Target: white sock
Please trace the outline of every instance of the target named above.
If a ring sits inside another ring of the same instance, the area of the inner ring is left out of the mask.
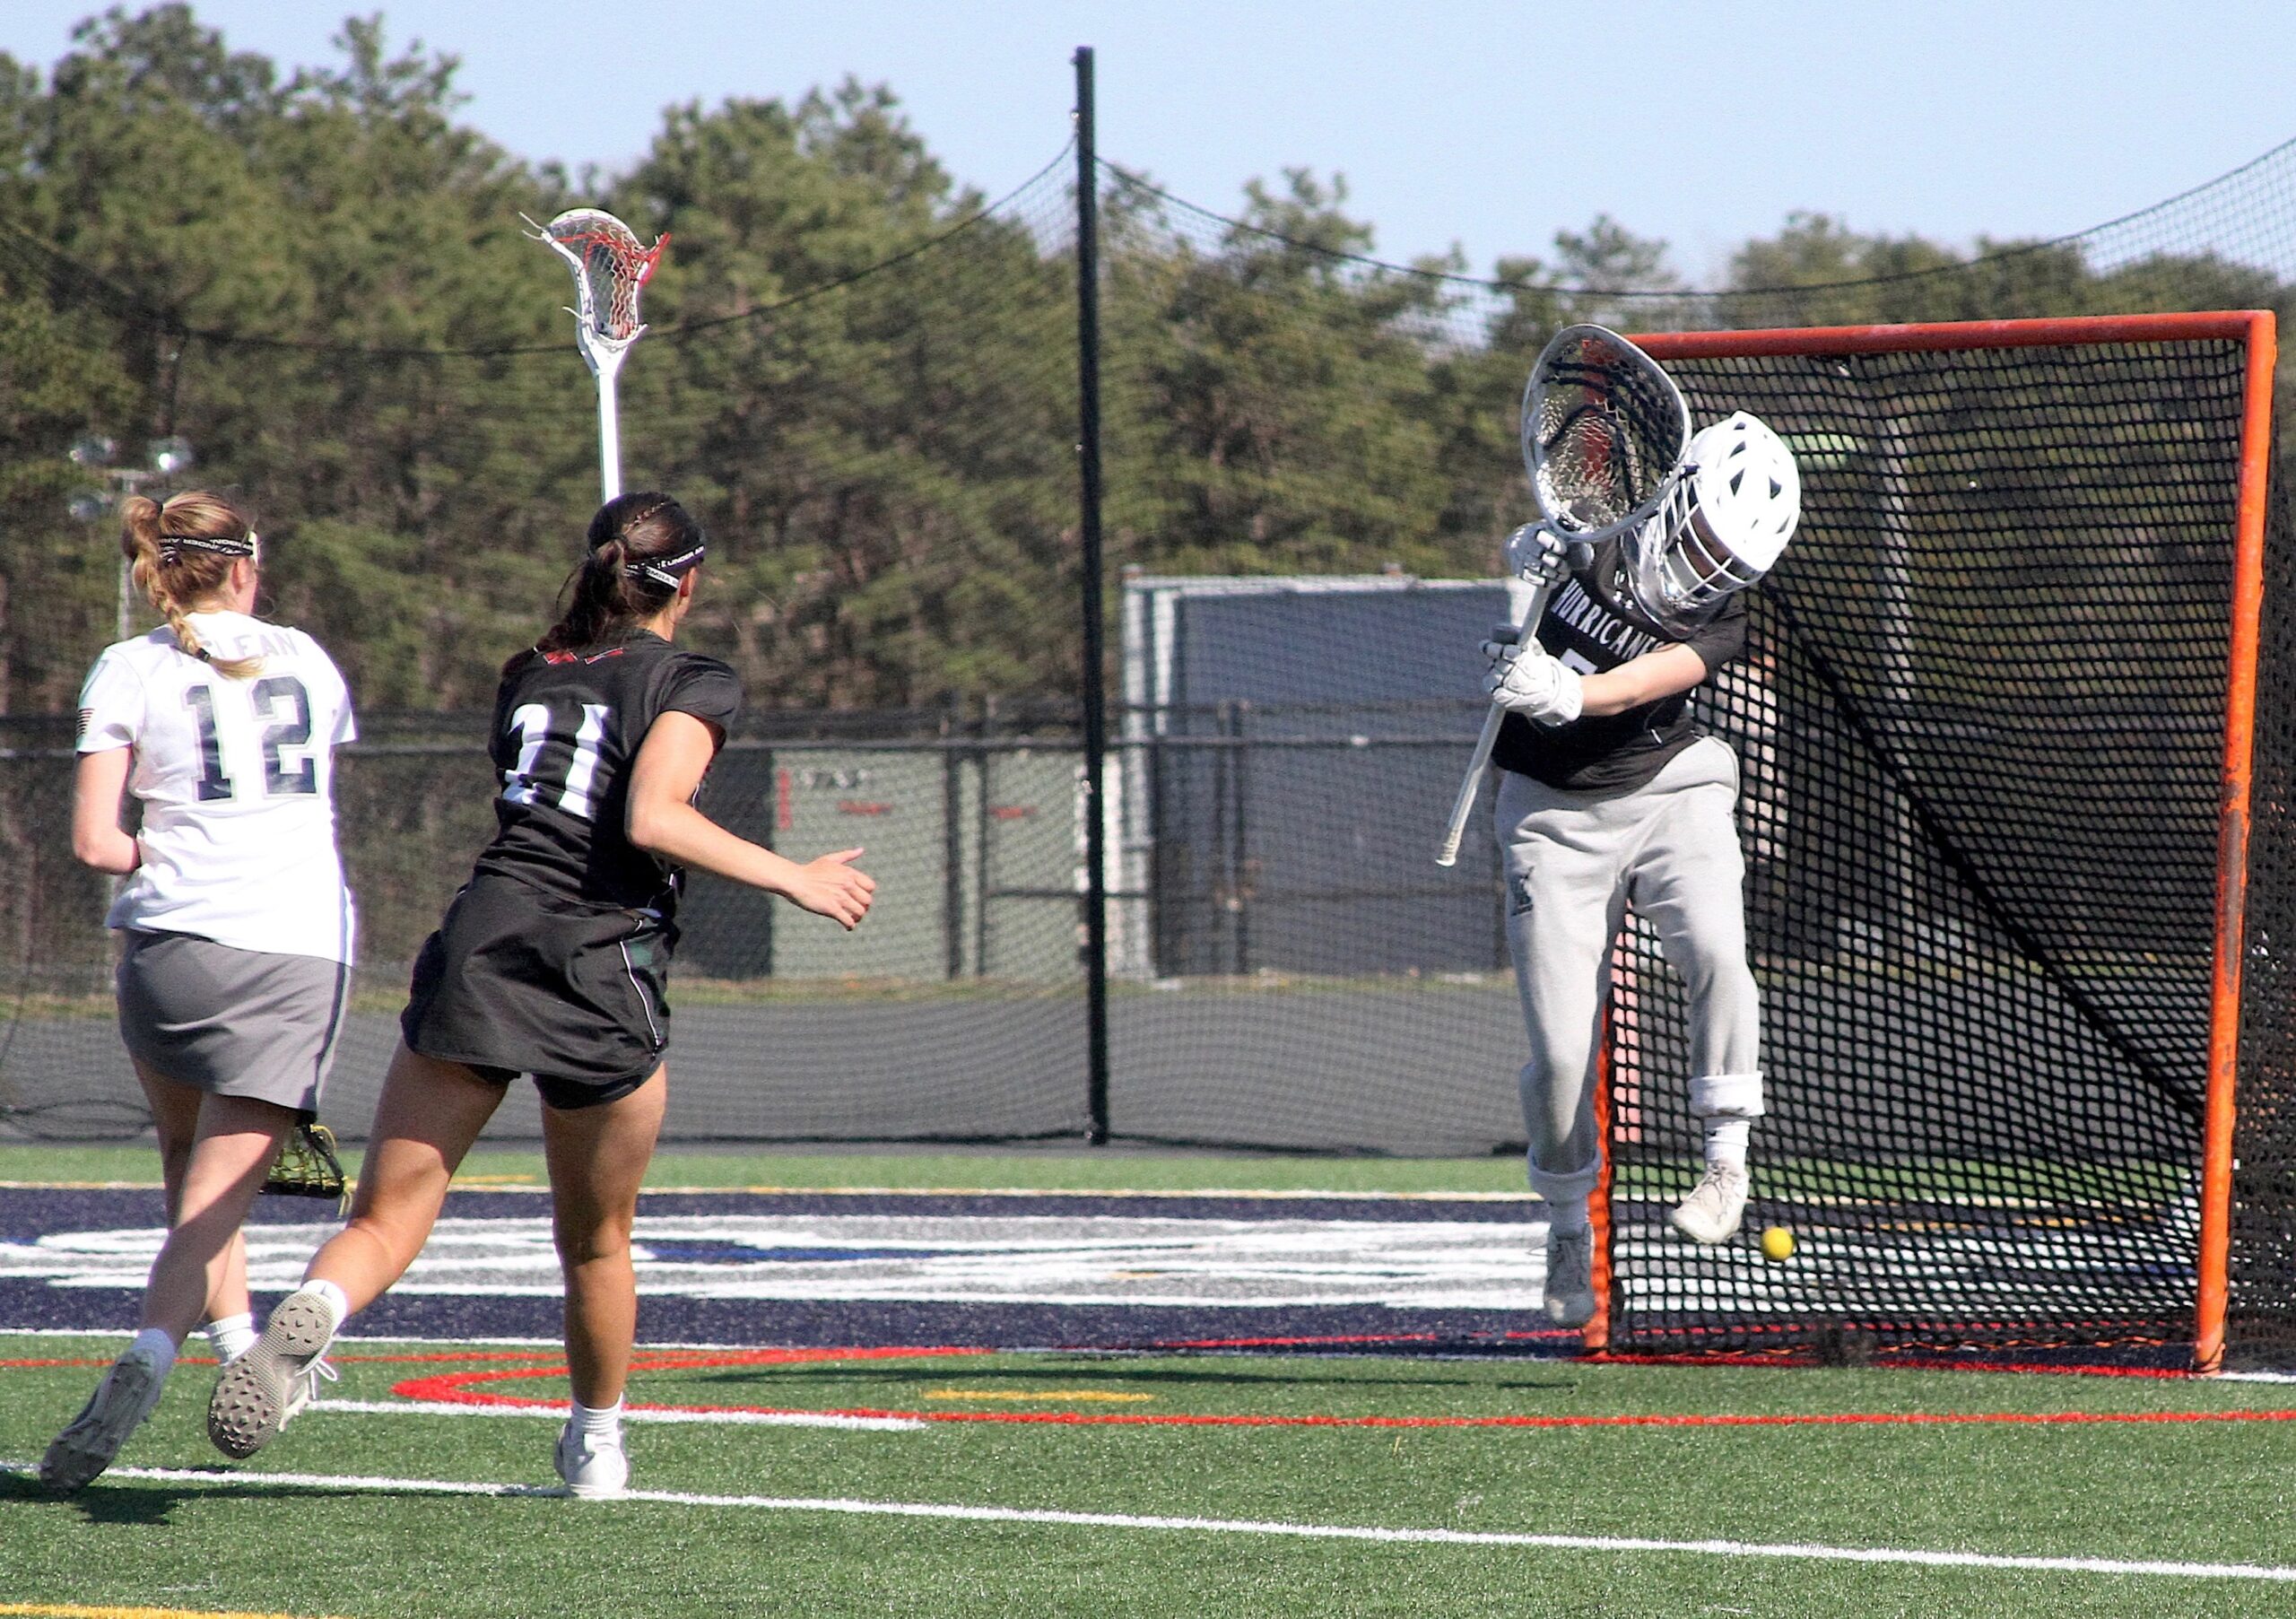
[[[619,1399],[611,1406],[595,1407],[586,1406],[578,1399],[571,1402],[571,1416],[570,1425],[578,1433],[594,1440],[610,1439],[619,1441],[625,1406],[624,1399]]]
[[[178,1346],[172,1335],[159,1327],[145,1327],[139,1331],[130,1348],[144,1350],[162,1379],[171,1371],[178,1354]]]
[[[346,1295],[338,1285],[328,1280],[313,1278],[304,1281],[300,1291],[317,1295],[327,1303],[333,1313],[333,1327],[338,1328],[351,1312]]]
[[[1583,1197],[1567,1197],[1550,1204],[1549,1223],[1557,1233],[1572,1236],[1591,1230],[1588,1201]]]
[[[1724,1167],[1743,1170],[1746,1167],[1750,1137],[1751,1121],[1745,1119],[1717,1116],[1704,1119],[1704,1161],[1709,1167]]]
[[[257,1336],[251,1312],[241,1312],[231,1316],[210,1320],[204,1330],[218,1362],[227,1363],[237,1358],[254,1344]]]

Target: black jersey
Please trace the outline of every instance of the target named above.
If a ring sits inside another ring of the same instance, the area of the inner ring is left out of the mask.
[[[1622,537],[1598,544],[1587,569],[1564,579],[1552,594],[1537,631],[1537,640],[1549,653],[1582,675],[1609,670],[1679,640],[1698,653],[1709,675],[1743,655],[1746,640],[1746,606],[1742,593],[1726,597],[1716,616],[1688,637],[1673,637],[1634,604]],[[1561,727],[1539,726],[1519,715],[1509,714],[1493,750],[1493,762],[1564,791],[1617,792],[1643,786],[1698,735],[1689,721],[1687,692],[1607,716],[1587,716]]]
[[[619,643],[555,653],[529,650],[508,666],[496,700],[490,748],[502,786],[495,801],[498,833],[476,862],[478,873],[511,876],[558,899],[674,913],[679,878],[678,869],[631,843],[624,830],[630,768],[653,721],[664,712],[688,712],[724,731],[740,709],[740,690],[733,669],[717,658],[679,648],[648,631],[639,631]]]

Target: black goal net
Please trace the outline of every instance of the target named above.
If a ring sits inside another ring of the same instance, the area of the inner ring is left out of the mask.
[[[2253,610],[2266,510],[2263,467],[2272,325],[2239,317],[1649,338],[1703,422],[1749,408],[1794,446],[1805,479],[1803,526],[1753,601],[1751,656],[1701,692],[1707,722],[1739,752],[1751,948],[1762,991],[1769,1114],[1755,1126],[1754,1198],[1738,1240],[1702,1249],[1676,1236],[1664,1216],[1698,1176],[1699,1124],[1686,1110],[1683,992],[1639,926],[1618,944],[1608,1094],[1610,1345],[1624,1350],[2160,1348],[2171,1360],[2222,1344],[2222,1214],[2210,1214],[2210,1091],[2231,1083],[2248,701],[2256,659],[2238,626]],[[2275,832],[2246,893],[2251,991],[2239,1261],[2247,1316],[2287,1315],[2286,1153],[2266,1169],[2287,1086],[2285,993],[2274,985],[2291,901]],[[2258,819],[2282,814],[2283,749],[2259,733]],[[1773,1225],[1793,1234],[1791,1258],[1768,1258],[1758,1235]],[[2266,686],[2259,710],[2284,726],[2285,697]],[[2286,655],[2266,642],[2268,682]]]

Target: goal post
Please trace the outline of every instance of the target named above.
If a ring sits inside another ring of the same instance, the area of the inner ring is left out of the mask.
[[[1696,1124],[1683,1113],[1682,992],[1638,926],[1617,948],[1601,1120],[1606,1149],[1602,1306],[1590,1343],[1619,1352],[2118,1350],[2212,1371],[2223,1363],[2240,1275],[2235,1182],[2246,965],[2296,938],[2258,927],[2251,876],[2282,831],[2254,823],[2259,680],[2290,655],[2262,645],[2273,437],[2274,315],[2233,312],[1636,335],[1682,384],[1700,423],[1745,407],[1783,432],[1805,468],[1803,530],[1754,601],[1749,659],[1701,694],[1705,719],[1740,752],[1751,949],[1762,986],[1771,1116],[1755,1127],[1754,1201],[1735,1242],[1702,1251],[1672,1235],[1663,1215],[1695,1172]],[[1753,1238],[1772,1223],[1796,1231],[1793,1258],[1765,1260]],[[2296,1300],[2264,1301],[2296,1327]]]

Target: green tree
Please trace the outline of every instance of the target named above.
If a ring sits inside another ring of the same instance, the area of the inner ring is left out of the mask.
[[[1385,269],[1346,257],[1369,251],[1370,229],[1344,214],[1345,187],[1293,170],[1281,193],[1254,183],[1243,219],[1206,250],[1178,238],[1167,252],[1126,252],[1111,266],[1108,300],[1109,434],[1121,459],[1120,556],[1154,570],[1264,573],[1375,569],[1389,560],[1414,571],[1439,571],[1448,564],[1436,536],[1443,504],[1431,333],[1444,310],[1438,281]]]
[[[663,320],[681,326],[632,382],[644,446],[664,483],[695,500],[718,547],[696,631],[729,654],[767,706],[924,704],[949,691],[1011,691],[1070,683],[1074,661],[1073,499],[1063,486],[1074,431],[1073,299],[1064,270],[1016,221],[983,217],[979,195],[954,186],[883,91],[849,83],[791,108],[768,100],[676,109],[651,152],[616,195],[627,211],[672,232],[677,255],[658,294]]]

